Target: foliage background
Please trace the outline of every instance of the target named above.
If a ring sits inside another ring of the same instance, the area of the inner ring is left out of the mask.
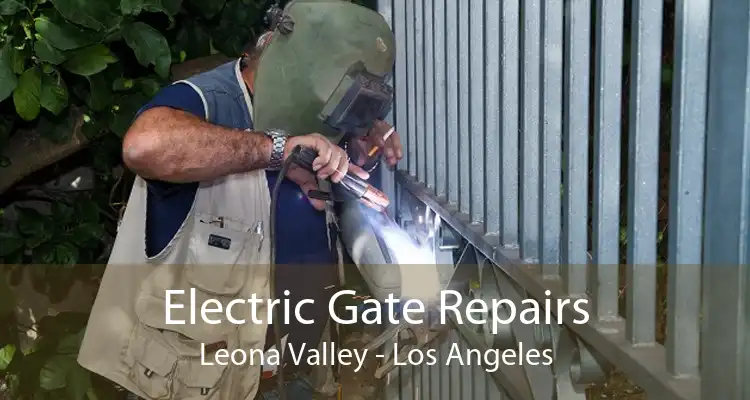
[[[132,176],[121,166],[120,140],[137,110],[170,79],[170,66],[212,55],[238,56],[244,44],[262,32],[264,11],[274,0],[0,0],[0,264],[10,279],[0,279],[0,399],[118,399],[124,394],[112,385],[80,368],[74,361],[88,315],[84,313],[66,313],[44,317],[33,327],[20,325],[15,312],[16,301],[7,286],[18,285],[26,275],[34,288],[54,304],[65,299],[76,282],[96,287],[116,231],[116,222],[128,193]],[[662,117],[659,210],[659,307],[659,341],[663,343],[667,270],[665,260],[668,233],[668,192],[671,96],[664,95],[661,103]],[[630,48],[632,10],[626,1],[623,61],[622,192],[626,193]],[[675,1],[664,0],[663,94],[671,93]],[[64,191],[46,186],[47,182],[83,165],[95,172],[93,185],[82,190]],[[643,393],[622,379],[614,379],[590,397],[635,398]],[[627,245],[626,202],[623,196],[621,245]],[[31,331],[36,338],[30,347],[22,346],[19,337]],[[12,207],[16,215],[13,219],[2,218],[3,210]],[[18,207],[31,201],[44,203],[48,207]],[[359,0],[363,4],[374,9],[375,0]]]
[[[246,43],[265,29],[264,15],[273,0],[0,0],[0,214],[12,205],[16,217],[0,219],[0,263],[10,279],[0,279],[0,398],[29,399],[115,399],[124,396],[116,387],[79,367],[75,360],[87,319],[86,313],[65,313],[44,317],[33,327],[21,326],[14,311],[16,304],[10,288],[28,277],[36,291],[48,297],[52,305],[64,300],[76,282],[95,286],[101,276],[116,230],[116,223],[132,179],[122,165],[120,157],[120,140],[138,109],[169,81],[171,65],[211,55],[238,56]],[[67,191],[51,188],[44,183],[83,165],[94,171],[94,185],[83,190]],[[18,336],[32,332],[35,339],[31,346],[22,346]],[[22,207],[28,201],[40,202],[48,207]],[[355,1],[374,9],[374,1]]]

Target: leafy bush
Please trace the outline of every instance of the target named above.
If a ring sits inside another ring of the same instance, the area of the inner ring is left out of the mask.
[[[15,205],[13,223],[0,219],[0,264],[10,279],[0,279],[0,398],[88,400],[122,398],[123,393],[106,381],[80,367],[75,361],[88,314],[66,313],[41,318],[33,327],[21,326],[15,312],[16,304],[9,287],[29,278],[35,290],[46,295],[53,304],[65,299],[75,281],[96,287],[115,235],[118,215],[129,191],[128,177],[121,165],[120,140],[138,109],[170,79],[170,67],[175,63],[219,53],[237,57],[246,43],[262,31],[264,12],[274,0],[0,0],[0,196],[0,218],[4,207]],[[62,191],[43,184],[81,165],[95,171],[93,187],[82,190]],[[18,334],[31,332],[36,338],[28,349],[22,347]],[[42,202],[47,208],[21,206],[29,201]],[[357,1],[374,8],[374,0]]]
[[[20,175],[7,188],[0,183],[0,210],[14,204],[15,222],[0,225],[0,262],[10,279],[0,279],[0,398],[41,399],[106,399],[122,397],[113,385],[81,368],[75,361],[88,314],[66,313],[44,317],[32,327],[19,326],[10,287],[27,277],[37,291],[46,295],[53,304],[65,299],[75,281],[96,286],[115,234],[118,214],[129,189],[120,158],[120,140],[138,109],[170,79],[170,67],[176,63],[213,54],[238,56],[245,44],[262,30],[264,13],[273,0],[0,0],[0,182],[12,174]],[[54,190],[42,184],[80,165],[95,171],[94,187],[70,192]],[[23,350],[18,335],[31,330],[36,337],[31,348]],[[32,200],[48,205],[49,212],[17,205]],[[41,153],[41,148],[55,153],[53,158]]]

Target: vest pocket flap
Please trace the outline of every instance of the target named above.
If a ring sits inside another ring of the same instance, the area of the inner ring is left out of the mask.
[[[197,359],[182,359],[178,361],[176,372],[176,377],[186,388],[211,389],[216,388],[225,373],[226,366],[217,364],[209,365],[204,365]]]
[[[137,339],[134,347],[135,361],[145,368],[145,374],[150,376],[151,372],[163,377],[168,375],[172,372],[174,367],[177,362],[177,355],[169,346],[152,338],[143,337]]]
[[[130,379],[136,385],[149,397],[155,399],[161,399],[168,398],[172,392],[170,384],[177,360],[177,353],[167,344],[158,340],[154,331],[138,324],[131,337],[126,354],[126,361],[130,368]]]

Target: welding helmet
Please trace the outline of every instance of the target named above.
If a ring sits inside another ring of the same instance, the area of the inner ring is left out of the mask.
[[[344,134],[359,136],[367,133],[376,119],[384,119],[390,110],[393,92],[389,82],[395,55],[395,38],[384,18],[377,12],[345,0],[293,0],[283,8],[269,14],[272,31],[270,40],[260,57],[254,83],[254,127],[259,130],[280,129],[293,136],[314,133],[322,134],[337,143]]]

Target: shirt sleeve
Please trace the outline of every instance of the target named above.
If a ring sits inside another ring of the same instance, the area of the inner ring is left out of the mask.
[[[146,248],[147,256],[152,257],[158,255],[170,242],[187,216],[194,200],[198,188],[199,182],[181,183],[174,183],[155,180],[147,180],[148,191],[147,200],[146,235]],[[205,117],[205,110],[203,101],[199,93],[186,83],[178,83],[166,87],[160,90],[151,101],[139,110],[137,115],[156,107],[168,107],[188,112],[202,119]]]

